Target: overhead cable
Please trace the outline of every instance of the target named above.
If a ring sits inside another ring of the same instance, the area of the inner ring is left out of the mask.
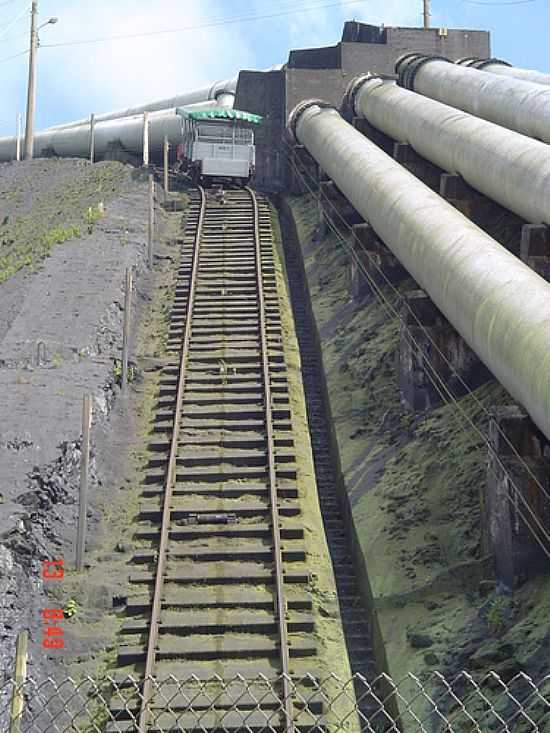
[[[358,4],[367,0],[345,0],[342,2],[333,2],[313,5],[309,5],[296,9],[266,14],[260,14],[252,16],[244,16],[232,18],[228,18],[204,23],[191,26],[121,35],[116,35],[92,39],[87,39],[49,44],[42,44],[41,48],[53,48],[84,45],[101,43],[113,41],[135,39],[183,32],[193,30],[198,30],[244,22],[269,19],[322,9],[336,7],[340,7]]]

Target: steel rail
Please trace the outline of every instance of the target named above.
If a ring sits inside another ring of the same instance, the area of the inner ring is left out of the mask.
[[[146,733],[150,712],[149,705],[152,689],[152,675],[155,662],[161,611],[161,595],[163,590],[170,522],[172,496],[176,476],[177,454],[181,417],[181,407],[186,381],[186,366],[190,345],[193,311],[198,269],[202,228],[205,215],[206,201],[204,189],[199,186],[200,198],[200,210],[194,242],[193,260],[188,299],[188,305],[183,342],[180,359],[178,383],[171,443],[164,490],[164,500],[154,593],[150,624],[139,720],[137,733]]]
[[[257,199],[253,189],[247,188],[252,200],[254,219],[254,233],[256,256],[256,265],[260,335],[260,343],[264,388],[264,396],[269,489],[272,531],[275,563],[275,578],[276,608],[280,650],[284,708],[286,718],[285,729],[288,733],[295,733],[292,698],[290,688],[288,632],[287,628],[280,526],[277,489],[271,389],[269,367],[267,330],[266,325],[261,256],[261,239],[259,229],[259,211]]]

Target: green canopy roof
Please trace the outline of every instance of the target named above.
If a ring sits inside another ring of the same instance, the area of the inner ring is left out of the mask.
[[[186,119],[196,120],[213,119],[230,119],[241,120],[259,125],[263,120],[262,116],[230,108],[220,107],[211,107],[207,108],[190,110],[183,107],[178,107],[175,112]]]

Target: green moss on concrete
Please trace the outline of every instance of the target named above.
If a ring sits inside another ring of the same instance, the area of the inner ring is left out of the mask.
[[[92,166],[84,163],[74,169],[74,177],[70,184],[53,186],[27,214],[5,221],[0,227],[0,283],[8,279],[24,268],[32,269],[48,256],[53,247],[70,239],[80,238],[85,231],[91,232],[96,222],[103,217],[105,204],[119,192],[129,178],[126,167],[118,163],[110,162]],[[21,192],[11,191],[12,199],[16,200]]]
[[[330,675],[334,675],[342,681],[349,680],[351,673],[340,617],[340,612],[333,571],[323,526],[316,486],[315,474],[301,373],[301,361],[283,263],[281,235],[277,216],[272,212],[272,221],[275,243],[275,268],[287,371],[294,443],[294,450],[298,467],[297,478],[301,516],[305,532],[306,564],[311,573],[311,592],[313,600],[313,612],[315,620],[315,636],[319,651],[311,667],[311,673],[325,680],[322,691],[334,701],[327,722],[341,730],[355,730],[358,722],[352,711],[353,690],[349,688],[348,695],[341,695],[341,687]]]
[[[487,611],[495,597],[488,582],[480,586],[481,579],[491,577],[489,560],[481,555],[480,491],[486,479],[486,446],[471,424],[487,430],[486,408],[512,401],[499,384],[490,382],[455,404],[441,406],[424,415],[413,415],[400,405],[397,377],[398,322],[375,300],[358,305],[350,302],[348,292],[348,258],[339,240],[333,233],[316,242],[312,236],[317,225],[317,202],[310,196],[288,198],[301,245],[315,319],[319,332],[330,403],[346,491],[351,505],[356,531],[366,563],[373,600],[372,612],[382,635],[389,673],[398,681],[408,672],[427,676],[435,668],[452,675],[462,667],[482,673],[501,665],[490,650],[505,640],[516,667],[538,676],[544,671],[539,660],[550,633],[541,621],[550,604],[550,590],[547,579],[532,580],[517,594],[495,630]],[[517,230],[514,222],[504,218],[494,224],[501,242]],[[416,646],[414,634],[427,635],[430,647]],[[396,304],[396,295],[387,289],[384,294],[390,304]],[[411,288],[411,281],[399,287]]]

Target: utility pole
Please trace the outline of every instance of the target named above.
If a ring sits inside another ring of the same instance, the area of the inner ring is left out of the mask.
[[[36,96],[36,68],[38,41],[37,23],[38,5],[38,0],[33,0],[32,4],[31,17],[30,51],[29,62],[29,70],[27,100],[25,142],[25,159],[29,160],[33,158],[34,126],[34,120]]]
[[[430,0],[423,0],[423,15],[424,29],[429,29],[430,27]]]

